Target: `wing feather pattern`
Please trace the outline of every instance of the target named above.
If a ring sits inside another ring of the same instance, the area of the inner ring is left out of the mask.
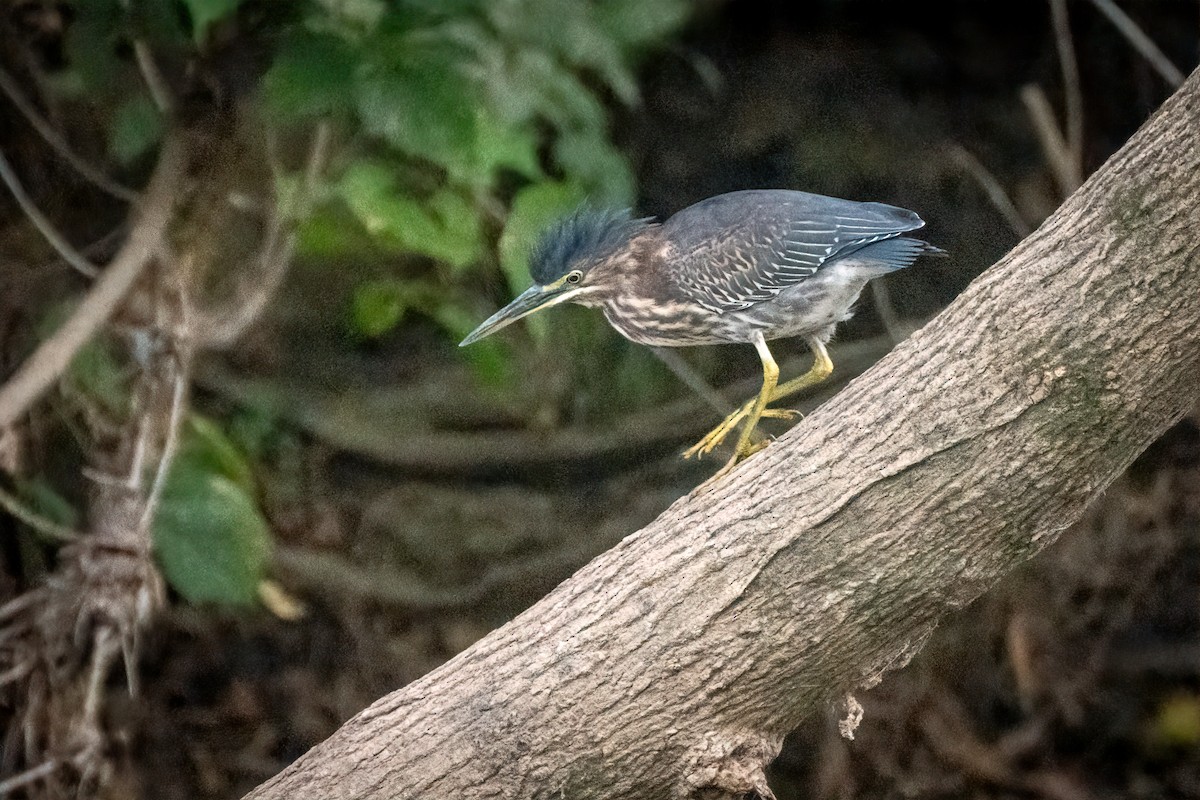
[[[665,222],[662,230],[671,247],[671,277],[676,287],[697,304],[717,313],[741,310],[771,298],[784,289],[812,277],[825,263],[872,244],[922,227],[924,223],[914,212],[881,203],[863,203],[786,190],[753,190],[720,195],[688,207]]]

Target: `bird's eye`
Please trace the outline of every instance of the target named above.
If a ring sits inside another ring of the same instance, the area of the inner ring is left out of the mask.
[[[574,270],[567,274],[565,279],[568,284],[577,284],[583,279],[583,273],[579,270]]]

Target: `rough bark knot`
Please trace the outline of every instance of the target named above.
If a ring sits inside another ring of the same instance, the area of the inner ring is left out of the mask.
[[[765,767],[777,756],[782,745],[782,738],[749,731],[709,732],[689,754],[682,778],[675,793],[676,800],[745,800],[750,797],[765,800],[776,800],[766,780]]]

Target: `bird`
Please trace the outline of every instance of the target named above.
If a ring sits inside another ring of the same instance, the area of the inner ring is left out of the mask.
[[[827,379],[834,369],[826,347],[838,324],[850,318],[857,298],[869,280],[910,266],[922,255],[944,255],[943,249],[908,235],[926,224],[914,211],[882,203],[854,201],[794,190],[752,189],[717,195],[688,206],[661,222],[633,216],[630,211],[584,206],[549,227],[532,250],[529,267],[534,284],[478,326],[459,345],[467,346],[534,312],[565,302],[600,308],[610,325],[630,341],[657,348],[738,343],[754,345],[763,366],[763,383],[758,395],[740,406],[683,455],[700,457],[712,452],[741,424],[733,454],[719,475],[767,445],[768,440],[755,441],[755,430],[761,418],[794,418],[799,412],[770,405]],[[808,372],[782,384],[768,341],[802,336],[815,357]]]

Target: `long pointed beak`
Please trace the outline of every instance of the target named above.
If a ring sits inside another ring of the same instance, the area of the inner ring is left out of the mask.
[[[489,335],[513,322],[538,310],[566,300],[578,293],[579,289],[573,287],[546,288],[535,284],[521,294],[482,323],[461,342],[459,346],[467,346]]]

